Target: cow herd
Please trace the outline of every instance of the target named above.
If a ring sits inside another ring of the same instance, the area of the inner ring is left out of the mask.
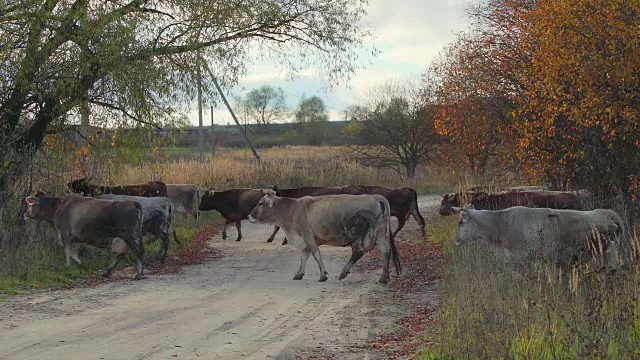
[[[67,267],[73,261],[79,264],[78,246],[84,244],[110,250],[115,258],[103,275],[108,276],[126,253],[131,252],[136,260],[136,280],[143,276],[144,236],[151,240],[160,239],[162,245],[157,257],[164,263],[172,233],[175,241],[179,244],[175,231],[170,229],[176,212],[197,217],[200,211],[216,210],[226,219],[221,238],[226,239],[226,227],[234,222],[238,230],[236,241],[242,240],[241,221],[247,219],[252,222],[273,224],[275,228],[267,242],[272,242],[279,229],[283,229],[286,236],[283,244],[289,242],[301,251],[301,265],[293,280],[302,279],[308,257],[313,256],[320,269],[320,281],[327,281],[327,272],[318,249],[319,245],[352,246],[352,256],[340,274],[339,279],[346,277],[353,265],[366,253],[376,247],[380,252],[384,266],[380,282],[387,283],[389,279],[389,268],[392,263],[397,274],[401,273],[400,259],[394,240],[395,235],[402,229],[407,219],[413,214],[424,236],[426,223],[418,210],[417,195],[414,189],[406,187],[392,189],[378,186],[308,187],[285,189],[232,189],[221,191],[200,191],[196,186],[188,184],[166,184],[160,181],[122,186],[94,185],[88,178],[72,180],[67,185],[68,195],[61,198],[49,197],[41,192],[26,198],[27,209],[24,215],[25,219],[46,221],[56,229],[58,242],[64,249]],[[398,227],[392,233],[390,216],[398,217]],[[193,209],[201,192],[198,210]]]
[[[338,279],[345,278],[354,264],[367,252],[377,247],[383,262],[383,272],[379,282],[388,283],[391,263],[397,274],[401,273],[400,259],[394,238],[412,215],[425,236],[425,221],[418,209],[416,190],[407,187],[389,188],[378,186],[349,185],[340,187],[314,187],[258,189],[200,190],[197,186],[188,184],[166,184],[160,181],[121,186],[96,185],[83,178],[67,183],[68,195],[62,198],[48,197],[41,193],[26,198],[27,208],[24,218],[46,221],[56,229],[59,243],[64,249],[67,267],[72,260],[79,264],[78,245],[85,244],[110,250],[116,258],[103,275],[108,276],[126,253],[131,252],[136,260],[136,280],[143,276],[144,237],[151,240],[160,239],[162,245],[156,257],[164,263],[172,234],[175,242],[180,244],[172,225],[176,213],[198,218],[199,211],[216,210],[226,219],[221,238],[226,239],[228,225],[234,223],[237,228],[237,242],[242,240],[241,221],[247,219],[251,222],[273,224],[275,229],[266,242],[272,242],[280,228],[285,232],[284,244],[289,243],[301,251],[300,266],[293,279],[302,279],[309,256],[313,256],[319,267],[321,282],[327,280],[327,272],[319,251],[319,245],[351,246],[352,254]],[[442,216],[459,213],[460,218],[455,237],[455,243],[480,242],[514,253],[537,254],[559,261],[578,257],[590,248],[605,255],[611,268],[616,269],[619,244],[625,237],[625,225],[618,214],[609,209],[590,209],[591,194],[585,190],[573,192],[551,191],[527,187],[519,187],[496,193],[478,189],[443,195],[439,212]],[[392,232],[390,219],[394,215],[398,220],[398,227]],[[194,209],[199,196],[198,209]]]
[[[619,248],[628,240],[623,219],[612,209],[593,209],[592,195],[588,190],[568,191],[549,191],[542,189],[518,187],[495,193],[491,193],[481,189],[472,189],[468,191],[443,195],[439,212],[443,216],[459,213],[460,218],[455,237],[456,244],[471,242],[482,243],[511,255],[540,256],[557,264],[567,264],[590,253],[603,255],[610,269],[616,270],[619,259]]]

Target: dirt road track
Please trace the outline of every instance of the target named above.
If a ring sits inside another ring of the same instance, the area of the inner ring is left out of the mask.
[[[254,225],[244,221],[242,242],[223,241],[219,238],[212,239],[212,245],[226,255],[196,266],[186,267],[177,275],[149,275],[142,281],[114,281],[97,287],[54,291],[44,293],[12,297],[0,305],[0,359],[284,359],[307,358],[313,355],[333,356],[338,359],[366,359],[385,358],[365,345],[369,337],[389,329],[406,311],[402,304],[386,297],[387,288],[377,283],[381,269],[355,269],[344,281],[338,281],[337,277],[349,256],[350,248],[321,247],[321,251],[330,276],[326,283],[318,283],[317,263],[309,260],[304,280],[292,281],[293,276],[299,265],[299,252],[292,247],[279,245],[283,235],[279,235],[275,243],[264,243],[273,228],[265,225]],[[422,213],[435,211],[439,197],[429,196],[418,199]],[[414,233],[416,224],[410,219],[401,234]]]

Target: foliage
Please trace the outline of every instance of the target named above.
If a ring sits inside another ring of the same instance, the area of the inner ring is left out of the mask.
[[[435,115],[435,126],[439,134],[446,136],[453,145],[445,156],[452,161],[459,152],[464,155],[467,168],[474,173],[483,174],[491,158],[501,157],[505,150],[513,149],[513,144],[508,143],[509,138],[505,132],[512,121],[510,114],[511,110],[509,99],[505,96],[499,83],[494,82],[497,78],[489,71],[491,54],[482,46],[478,46],[477,41],[463,37],[447,46],[442,55],[422,76],[422,95],[432,103],[438,104],[438,110]]]
[[[323,122],[328,120],[328,116],[325,105],[322,99],[317,96],[313,96],[309,98],[303,98],[300,102],[297,110],[295,115],[298,122],[303,123]]]
[[[256,123],[262,125],[265,129],[275,120],[282,120],[282,117],[287,114],[286,101],[284,91],[280,88],[275,88],[269,85],[264,85],[259,88],[251,90],[246,96],[244,100],[251,116],[255,119]]]
[[[353,146],[351,150],[353,156],[369,165],[380,167],[389,167],[410,178],[414,177],[419,164],[428,163],[436,157],[439,148],[440,138],[434,127],[434,114],[435,108],[430,104],[422,102],[415,92],[413,84],[390,81],[372,90],[366,100],[366,114],[361,115],[360,128],[353,124],[349,130],[355,137],[364,136],[366,140],[360,140],[365,144]]]
[[[548,181],[555,188],[588,188],[603,197],[612,198],[622,196],[626,209],[633,210],[637,175],[640,171],[640,110],[638,106],[639,51],[636,28],[640,25],[638,2],[586,0],[571,2],[556,0],[490,0],[471,7],[469,13],[473,24],[470,31],[460,34],[456,42],[449,46],[432,69],[440,82],[435,93],[437,101],[442,107],[435,125],[463,150],[472,164],[484,163],[483,159],[494,155],[496,149],[504,149],[502,165],[521,169],[530,182]],[[626,218],[630,221],[636,216],[628,211]]]
[[[187,104],[194,96],[198,75],[206,64],[212,64],[214,69],[225,69],[214,73],[224,87],[233,86],[244,72],[251,53],[273,58],[292,75],[312,63],[334,84],[349,77],[355,70],[356,50],[370,34],[360,26],[367,1],[333,0],[259,0],[248,3],[240,1],[190,0],[148,2],[143,0],[90,2],[78,0],[72,2],[11,0],[0,5],[0,65],[0,155],[16,151],[29,159],[40,146],[49,127],[73,120],[80,105],[89,102],[93,116],[103,119],[112,127],[116,122],[160,125],[173,116],[175,109],[170,104]],[[0,191],[6,190],[11,176],[17,176],[25,172],[20,161],[2,156],[0,160]],[[212,79],[204,73],[204,91],[209,95],[213,95]]]
[[[638,85],[640,78],[640,42],[634,29],[640,26],[640,6],[637,2],[581,0],[569,3],[548,0],[540,2],[526,17],[527,22],[534,24],[523,39],[521,47],[536,49],[532,54],[522,102],[517,115],[530,121],[516,123],[516,132],[520,137],[520,157],[532,159],[534,172],[547,174],[558,183],[571,182],[578,186],[589,186],[602,193],[613,190],[625,192],[628,203],[632,178],[640,172],[640,100],[640,89]]]

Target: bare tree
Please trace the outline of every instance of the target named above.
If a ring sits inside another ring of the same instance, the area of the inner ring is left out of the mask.
[[[413,84],[396,81],[389,81],[374,89],[369,91],[362,106],[367,109],[366,114],[360,116],[361,120],[353,120],[362,123],[357,135],[365,138],[366,145],[355,145],[351,147],[351,154],[368,165],[391,168],[410,178],[414,178],[418,165],[430,162],[438,154],[441,138],[437,133],[434,126],[434,115],[435,107],[420,100],[416,88]]]

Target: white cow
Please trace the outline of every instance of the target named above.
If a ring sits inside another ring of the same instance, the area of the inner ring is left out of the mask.
[[[613,269],[617,269],[618,246],[624,235],[625,229],[624,222],[615,211],[607,209],[598,209],[590,211],[564,210],[516,206],[503,210],[496,211],[484,210],[468,210],[459,212],[461,218],[455,237],[456,244],[471,242],[480,242],[488,244],[494,248],[504,250],[510,254],[538,254],[561,263],[581,255],[594,248],[601,249],[607,256],[608,265]]]

